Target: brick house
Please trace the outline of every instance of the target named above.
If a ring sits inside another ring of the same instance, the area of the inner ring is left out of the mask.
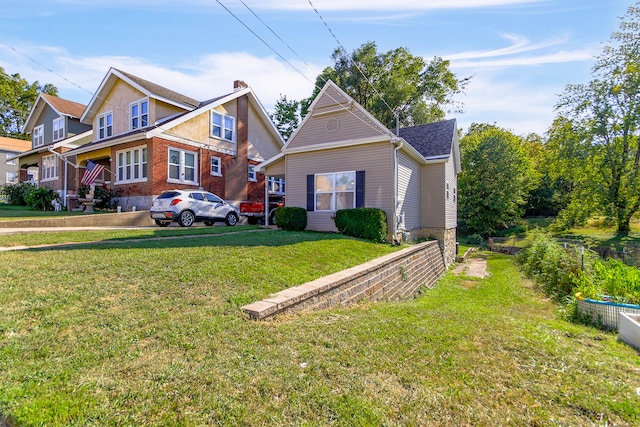
[[[81,172],[89,159],[105,167],[99,182],[103,182],[115,192],[118,203],[125,209],[135,206],[139,209],[148,209],[155,197],[165,190],[199,188],[213,192],[234,205],[244,200],[263,201],[265,196],[265,175],[256,172],[254,167],[280,152],[284,142],[251,88],[241,81],[234,81],[233,91],[209,100],[201,102],[126,72],[111,67],[81,117],[81,122],[94,128],[91,142],[67,152],[65,156],[74,157]],[[79,187],[82,172],[76,176],[75,188]]]

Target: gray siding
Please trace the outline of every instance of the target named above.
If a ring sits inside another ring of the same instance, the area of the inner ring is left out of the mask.
[[[421,180],[420,176],[421,172],[420,164],[406,154],[401,151],[398,154],[398,205],[396,209],[396,213],[402,222],[399,224],[399,228],[410,231],[421,227]]]
[[[445,228],[445,164],[432,164],[422,165],[422,228]]]
[[[44,146],[49,145],[53,143],[53,120],[61,117],[46,103],[43,110],[35,124],[34,128],[38,126],[43,125],[43,136]]]
[[[87,125],[79,122],[79,119],[69,118],[71,117],[66,117],[66,133],[65,137],[69,137],[80,134],[86,131],[91,130],[91,125]]]
[[[392,230],[393,204],[393,171],[392,152],[393,146],[388,142],[382,142],[357,146],[304,153],[287,155],[286,164],[286,205],[306,208],[307,193],[306,182],[306,175],[320,173],[365,170],[365,207],[376,207],[382,209],[387,213],[390,230]],[[332,216],[333,212],[308,212],[308,229],[312,230],[337,232]]]

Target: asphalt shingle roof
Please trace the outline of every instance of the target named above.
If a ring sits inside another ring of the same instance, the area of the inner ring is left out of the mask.
[[[86,107],[86,105],[78,103],[71,101],[47,94],[43,92],[41,94],[51,106],[60,113],[66,115],[70,116],[74,118],[80,118],[82,115]]]
[[[171,100],[184,105],[188,105],[196,108],[200,106],[200,102],[194,99],[176,92],[154,83],[141,78],[118,69],[115,69],[120,73],[128,78],[149,92],[162,98],[170,99]]]
[[[425,158],[442,157],[448,157],[451,153],[454,135],[457,131],[455,118],[443,121],[425,124],[409,127],[399,129],[399,136],[409,143],[412,146]]]

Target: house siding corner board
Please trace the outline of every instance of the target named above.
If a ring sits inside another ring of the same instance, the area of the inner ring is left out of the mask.
[[[392,229],[393,213],[393,175],[392,152],[393,148],[390,143],[385,142],[352,147],[287,155],[286,168],[287,189],[286,198],[286,205],[306,208],[307,194],[307,175],[320,173],[350,171],[365,171],[366,175],[365,184],[365,207],[377,207],[382,209],[387,213],[389,229]],[[307,230],[337,232],[332,216],[335,212],[317,211],[309,211]]]
[[[445,199],[445,228],[453,228],[457,227],[457,175],[455,171],[454,162],[453,158],[450,158],[445,167],[445,171],[446,181],[449,183],[450,189],[449,201]],[[446,193],[444,198],[446,199]]]
[[[398,205],[396,209],[396,214],[400,220],[399,229],[409,231],[420,227],[421,215],[421,176],[420,166],[416,161],[403,152],[398,152]]]

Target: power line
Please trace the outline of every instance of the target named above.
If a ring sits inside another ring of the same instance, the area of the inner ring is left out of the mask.
[[[394,116],[397,114],[390,106],[363,71],[356,61],[352,61],[353,63],[365,80],[372,88],[376,94],[382,100],[385,105]],[[338,44],[346,54],[346,50],[333,31],[328,24],[323,18],[317,9],[310,0],[308,0],[310,5],[318,16],[321,21]]]
[[[215,0],[221,6],[241,24],[273,52],[295,71],[308,81],[313,84],[315,88],[321,89],[316,83],[312,81],[301,71],[289,61],[267,42],[254,31],[243,21],[219,0]],[[369,123],[359,116],[349,108],[336,99],[327,92],[324,93],[346,111],[350,113],[365,124],[382,134],[385,134],[376,127]],[[282,40],[279,36],[275,35],[281,40]],[[251,12],[256,16],[255,12]],[[261,22],[265,22],[260,19]]]

